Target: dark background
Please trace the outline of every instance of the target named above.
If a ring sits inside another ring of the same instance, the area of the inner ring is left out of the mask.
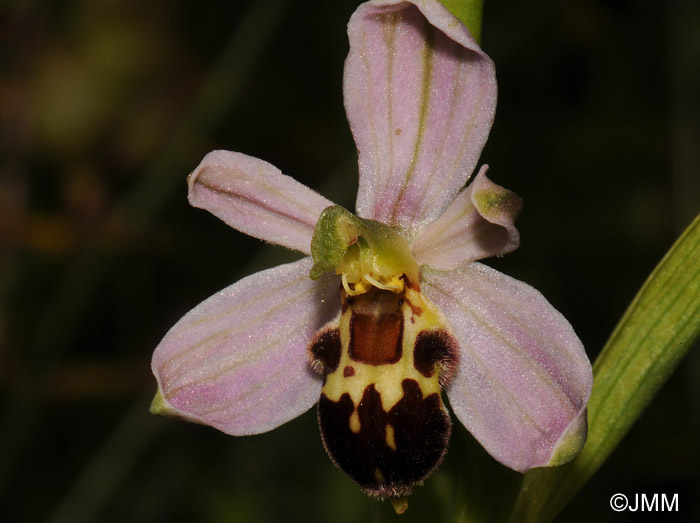
[[[172,323],[201,300],[245,275],[295,258],[294,254],[247,237],[187,204],[185,178],[209,149],[227,148],[263,158],[339,203],[352,208],[356,186],[356,153],[343,111],[341,81],[347,45],[345,26],[358,1],[342,0],[179,1],[83,0],[69,2],[9,1],[0,6],[0,422],[0,520],[10,522],[158,522],[395,521],[391,506],[368,499],[324,456],[313,411],[266,435],[235,439],[205,427],[151,417],[146,410],[156,387],[149,368],[151,352]],[[644,279],[700,208],[700,6],[690,1],[486,0],[482,46],[496,62],[500,93],[495,126],[482,157],[493,180],[523,196],[526,207],[518,222],[523,244],[517,252],[488,263],[537,287],[570,319],[593,360]],[[680,493],[680,513],[666,516],[668,521],[697,521],[700,516],[700,357],[692,351],[616,452],[568,508],[560,521],[641,521],[642,514],[614,513],[607,504],[612,493]],[[457,480],[470,436],[457,424],[446,463],[414,495],[404,521],[446,520],[462,485]]]

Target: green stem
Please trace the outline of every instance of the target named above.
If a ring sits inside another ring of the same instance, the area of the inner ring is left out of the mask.
[[[531,470],[526,475],[510,522],[534,523],[551,521],[600,467],[620,442],[667,379],[700,334],[700,214],[680,237],[650,276],[631,304],[607,343],[594,365],[594,386],[588,406],[589,418],[589,434],[585,447],[573,461],[561,467]]]
[[[440,0],[443,5],[468,28],[473,37],[477,43],[481,42],[483,7],[483,0]]]

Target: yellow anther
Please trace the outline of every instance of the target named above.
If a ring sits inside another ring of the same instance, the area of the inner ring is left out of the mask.
[[[343,273],[341,277],[342,284],[344,288],[346,293],[350,296],[354,296],[366,293],[371,287],[369,284],[361,281],[355,282],[349,282],[346,273]]]
[[[402,279],[394,275],[389,282],[385,284],[378,281],[367,274],[363,275],[363,279],[372,285],[380,289],[395,292],[400,292],[404,289],[404,284]]]
[[[403,291],[405,286],[403,278],[399,276],[393,276],[388,282],[383,283],[367,274],[362,275],[362,280],[354,282],[349,281],[347,273],[342,273],[341,278],[342,284],[345,291],[349,296],[354,296],[366,293],[373,287],[383,290],[399,293]]]

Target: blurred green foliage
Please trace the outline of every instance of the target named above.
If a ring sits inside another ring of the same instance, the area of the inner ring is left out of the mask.
[[[286,0],[173,2],[161,0],[79,0],[72,2],[6,1],[0,7],[0,130],[0,520],[12,522],[166,522],[394,521],[391,506],[367,499],[324,455],[313,411],[267,435],[233,439],[208,428],[148,416],[147,405],[156,388],[149,369],[150,354],[166,330],[197,302],[248,273],[294,258],[293,254],[238,234],[207,213],[187,206],[185,178],[209,149],[226,148],[261,157],[339,203],[352,208],[356,186],[356,155],[342,106],[342,67],[347,48],[345,26],[358,1],[331,2]],[[646,276],[700,207],[700,54],[700,8],[693,2],[574,0],[565,3],[492,0],[485,4],[482,45],[496,62],[500,91],[496,123],[482,158],[494,181],[519,193],[527,205],[518,223],[523,247],[492,265],[539,288],[573,323],[593,360]],[[675,521],[699,520],[700,416],[700,358],[692,353],[602,469],[561,516],[561,521],[611,520],[609,497],[616,492],[679,492],[682,512]],[[446,463],[411,499],[404,521],[448,520],[463,485],[498,496],[497,486],[485,490],[473,465],[490,459],[457,424]],[[615,521],[631,521],[630,514],[615,514]]]

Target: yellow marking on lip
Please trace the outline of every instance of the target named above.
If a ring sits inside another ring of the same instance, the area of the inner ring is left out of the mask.
[[[354,305],[349,304],[346,311],[340,316],[339,329],[341,341],[341,355],[339,365],[335,371],[326,375],[326,381],[323,387],[323,392],[329,400],[338,402],[343,394],[348,393],[355,406],[359,406],[365,391],[372,384],[381,397],[382,409],[388,413],[403,397],[402,383],[404,379],[411,379],[418,383],[424,398],[433,393],[440,393],[439,373],[435,372],[432,376],[426,377],[417,370],[414,361],[414,348],[418,334],[424,330],[447,329],[447,323],[439,311],[421,292],[406,286],[404,302],[399,306],[404,318],[401,359],[394,363],[374,365],[352,360],[349,355],[350,337],[350,321]],[[351,378],[343,376],[345,366],[352,366],[356,371]],[[351,416],[351,426],[359,427],[359,419],[354,423]],[[420,317],[414,313],[418,307],[421,311]]]
[[[349,419],[349,423],[351,431],[356,434],[360,432],[361,428],[360,418],[358,413],[357,408],[355,408]]]
[[[374,473],[374,475],[376,479],[379,483],[385,483],[385,478],[383,474],[379,468],[375,468]]]
[[[395,451],[397,450],[395,439],[395,432],[393,426],[390,424],[386,424],[385,429],[385,437],[387,445],[389,448]]]

